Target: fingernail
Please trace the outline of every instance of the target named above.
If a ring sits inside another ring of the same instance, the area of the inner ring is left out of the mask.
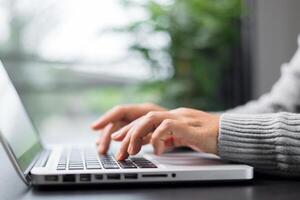
[[[91,124],[91,127],[94,128],[97,126],[97,123],[95,122]]]
[[[101,147],[100,149],[100,153],[103,154],[107,153],[106,152],[104,148],[105,147]]]
[[[119,136],[120,134],[120,132],[118,131],[114,133],[111,135],[111,138],[115,138]]]
[[[98,146],[97,151],[98,149],[98,153],[102,154],[102,147],[100,146]]]
[[[162,150],[158,149],[157,148],[156,155],[160,155],[161,153],[161,151]]]
[[[115,156],[116,160],[120,160],[121,158],[121,152],[118,152]]]
[[[93,129],[97,129],[95,128],[102,122],[99,120],[94,122],[91,124],[91,126]]]
[[[128,148],[128,152],[131,156],[134,152],[132,151],[134,150],[132,145],[131,144]]]
[[[158,145],[157,151],[157,155],[161,155],[163,151],[163,149],[162,145]]]

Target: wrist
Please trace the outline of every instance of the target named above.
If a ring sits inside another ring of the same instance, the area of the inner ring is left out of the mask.
[[[208,135],[208,138],[205,138],[205,143],[207,143],[207,148],[206,152],[209,153],[216,154],[217,156],[218,152],[218,141],[220,125],[220,120],[221,116],[219,115],[213,114],[210,120],[211,127]]]
[[[218,143],[219,131],[220,127],[221,117],[220,115],[215,115],[215,128],[213,132],[214,138],[214,150],[213,148],[214,152],[213,153],[217,155],[218,155]]]

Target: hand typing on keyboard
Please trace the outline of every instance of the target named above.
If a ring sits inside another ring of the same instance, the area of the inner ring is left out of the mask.
[[[187,146],[199,151],[203,151],[216,154],[217,150],[217,140],[219,128],[219,116],[193,109],[183,108],[168,110],[153,104],[140,104],[138,105],[130,105],[118,106],[109,111],[105,114],[97,121],[92,125],[92,129],[101,131],[102,137],[97,140],[98,150],[100,153],[105,154],[108,150],[111,139],[121,142],[121,146],[116,156],[116,160],[124,160],[130,155],[136,155],[141,149],[142,145],[149,144],[149,143],[153,145],[155,154],[159,155],[166,151],[167,149],[179,146]]]
[[[125,126],[130,124],[131,123],[135,120],[143,116],[149,112],[154,111],[164,111],[165,109],[161,107],[151,104],[140,104],[142,105],[124,106],[118,106],[109,111],[96,122],[91,126],[95,130],[100,130],[101,136],[96,142],[98,146],[98,151],[102,154],[106,154],[109,148],[110,142],[111,140],[111,136],[114,132],[119,130]]]

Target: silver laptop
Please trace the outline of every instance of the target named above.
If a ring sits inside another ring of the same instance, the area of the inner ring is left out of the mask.
[[[60,145],[47,148],[43,145],[22,103],[20,98],[3,66],[0,61],[0,135],[1,141],[17,172],[25,183],[29,185],[49,185],[72,184],[91,184],[124,183],[153,182],[174,182],[187,181],[248,180],[253,178],[253,168],[246,165],[232,164],[223,162],[215,155],[193,152],[167,153],[161,156],[156,156],[149,151],[145,151],[137,156],[131,157],[123,161],[116,161],[113,156],[107,155],[98,155],[94,146],[76,145],[76,147]]]

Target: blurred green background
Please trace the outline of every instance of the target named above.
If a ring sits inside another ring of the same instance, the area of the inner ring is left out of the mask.
[[[159,1],[148,1],[141,3],[124,0],[123,3],[127,8],[135,7],[139,7],[143,9],[147,12],[149,17],[144,20],[138,20],[133,22],[126,27],[117,29],[117,31],[124,32],[135,35],[135,39],[130,46],[130,50],[136,51],[142,54],[143,58],[149,62],[154,75],[161,69],[165,67],[164,59],[169,59],[170,63],[171,78],[160,81],[156,81],[145,84],[141,89],[150,91],[157,90],[159,93],[160,99],[158,103],[173,107],[183,106],[194,107],[206,110],[220,110],[228,107],[220,96],[220,87],[225,70],[231,67],[230,64],[233,58],[232,51],[240,43],[240,20],[242,12],[242,4],[240,0],[188,0],[190,1],[176,0],[164,5]],[[168,40],[167,45],[160,47],[154,46],[156,35],[165,35]]]
[[[231,78],[225,75],[232,70],[234,60],[238,59],[234,53],[241,44],[241,17],[244,13],[242,1],[238,0],[116,0],[105,1],[89,0],[84,1],[58,0],[33,1],[15,0],[0,0],[0,53],[0,57],[4,63],[37,127],[44,133],[54,137],[62,131],[71,133],[77,131],[86,132],[88,124],[114,105],[126,103],[154,102],[170,108],[185,106],[214,111],[226,109],[233,104],[225,100],[230,93],[222,93],[224,83]]]

